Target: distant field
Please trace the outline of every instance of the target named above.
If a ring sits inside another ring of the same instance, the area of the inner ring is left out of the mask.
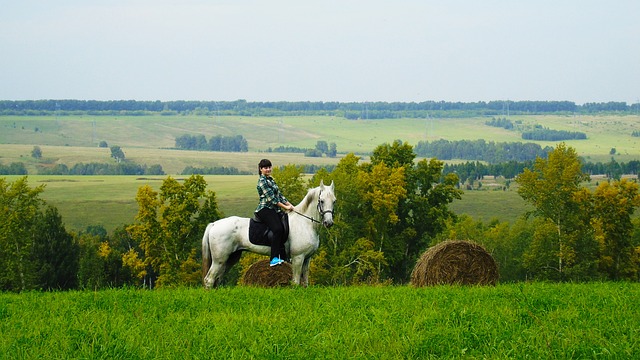
[[[399,139],[413,145],[420,141],[478,139],[500,142],[522,142],[519,132],[484,125],[487,118],[452,118],[364,120],[349,120],[333,117],[243,117],[163,116],[120,117],[102,116],[34,117],[0,116],[0,163],[29,160],[32,146],[37,145],[43,147],[43,156],[57,162],[85,161],[109,161],[109,149],[99,149],[98,144],[102,141],[122,147],[127,158],[142,163],[159,163],[171,173],[182,170],[187,165],[196,164],[237,163],[240,170],[253,169],[258,154],[223,154],[207,152],[183,152],[169,149],[175,146],[175,138],[184,134],[203,134],[207,138],[217,135],[227,136],[242,135],[248,140],[250,152],[261,152],[280,146],[313,148],[318,141],[335,142],[339,152],[369,153],[378,145]],[[587,134],[588,140],[566,141],[567,145],[575,148],[579,154],[592,161],[610,161],[610,148],[617,148],[617,161],[626,161],[640,157],[640,138],[630,136],[631,132],[640,128],[640,116],[555,116],[520,115],[510,117],[511,121],[533,126],[538,125],[556,130],[579,131]],[[331,159],[306,158],[300,156],[293,160],[308,163],[332,163]],[[542,146],[555,146],[554,142],[537,141]]]
[[[512,223],[524,215],[526,211],[533,210],[532,206],[528,204],[518,195],[517,191],[512,189],[508,191],[465,191],[461,200],[455,200],[450,206],[451,211],[459,215],[465,214],[470,216],[476,220],[481,220],[486,223],[495,220],[506,221]]]
[[[438,119],[349,120],[333,117],[231,117],[173,116],[118,117],[106,116],[33,117],[0,116],[0,163],[23,162],[31,175],[37,173],[37,166],[96,162],[103,163],[111,161],[109,148],[98,148],[100,142],[121,146],[127,159],[139,164],[160,164],[165,172],[176,178],[185,167],[232,167],[257,174],[256,163],[266,156],[277,166],[291,164],[309,164],[320,165],[337,164],[343,155],[333,158],[311,158],[301,154],[264,152],[271,147],[286,146],[313,148],[319,140],[336,143],[339,152],[369,153],[378,145],[399,139],[413,145],[420,141],[478,139],[500,142],[522,141],[519,133],[485,125],[486,118]],[[126,223],[131,223],[137,211],[135,196],[139,185],[150,184],[157,189],[165,175],[142,180],[135,177],[41,177],[30,175],[30,184],[34,186],[46,182],[47,186],[43,197],[59,209],[67,226],[73,229],[83,229],[89,224],[100,224],[109,230]],[[586,132],[588,140],[565,142],[590,161],[610,161],[610,148],[617,148],[616,161],[627,161],[640,158],[640,138],[630,136],[631,132],[640,128],[640,116],[511,116],[510,121],[528,126],[539,125],[553,129]],[[515,221],[528,207],[513,189],[508,191],[467,191],[462,200],[456,200],[451,206],[452,211],[486,221],[496,218],[505,221]],[[248,216],[255,205],[255,176],[211,176],[206,178],[210,188],[217,192],[219,205],[224,214]],[[217,135],[243,135],[249,143],[249,153],[235,153],[173,150],[175,138],[184,134],[203,134],[207,138]],[[37,160],[31,157],[31,151],[36,144],[42,149],[43,159]],[[537,142],[543,146],[555,146],[554,142]]]
[[[149,165],[158,164],[162,165],[164,172],[173,175],[179,175],[187,166],[200,167],[234,167],[242,171],[249,171],[257,174],[257,165],[261,158],[269,158],[277,166],[290,164],[301,165],[305,164],[324,165],[332,165],[337,164],[343,155],[333,158],[312,158],[296,153],[218,152],[194,151],[134,147],[130,148],[123,148],[127,160],[133,161],[137,164],[145,164]],[[92,162],[105,163],[112,162],[110,148],[67,146],[58,146],[40,145],[44,158],[38,161],[30,156],[34,145],[24,145],[0,144],[0,161],[6,165],[12,162],[23,162],[30,174],[36,174],[38,165],[50,163],[61,163],[70,167],[77,163],[88,163]]]
[[[141,177],[131,176],[29,176],[28,181],[30,188],[45,184],[45,189],[41,197],[59,210],[66,227],[70,230],[83,230],[89,225],[102,225],[109,231],[125,224],[132,224],[138,209],[135,198],[139,187],[148,185],[158,192],[166,176]],[[215,191],[220,210],[227,215],[250,216],[257,203],[257,194],[255,188],[256,176],[204,176],[210,190]],[[19,176],[5,176],[10,183]],[[186,177],[175,176],[176,179],[182,179]]]
[[[157,192],[166,176],[139,177],[135,176],[52,176],[30,175],[28,179],[30,188],[45,184],[45,189],[41,197],[59,210],[65,224],[69,230],[83,230],[89,225],[101,225],[110,232],[117,227],[133,223],[138,208],[135,199],[138,188],[144,185],[150,185]],[[450,207],[457,214],[467,214],[475,219],[487,222],[496,219],[503,221],[513,222],[529,208],[515,190],[505,191],[466,191],[461,200],[454,201]],[[250,216],[258,202],[255,189],[256,175],[224,176],[203,176],[208,184],[208,189],[216,192],[219,208],[225,215]],[[20,176],[5,176],[10,183]],[[186,176],[172,176],[177,179],[184,179]]]

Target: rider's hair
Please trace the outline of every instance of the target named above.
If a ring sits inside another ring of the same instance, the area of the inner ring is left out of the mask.
[[[261,159],[258,165],[259,171],[259,175],[260,173],[260,169],[267,167],[271,167],[272,165],[271,161],[267,159]]]

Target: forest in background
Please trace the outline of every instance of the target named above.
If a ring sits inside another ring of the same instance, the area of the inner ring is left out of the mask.
[[[640,103],[628,104],[624,102],[609,102],[577,104],[570,101],[500,101],[458,102],[436,101],[410,102],[335,102],[309,101],[289,102],[285,101],[273,102],[250,102],[245,100],[227,101],[147,101],[125,100],[100,101],[96,100],[0,100],[0,115],[78,115],[82,114],[95,115],[106,115],[139,116],[154,114],[171,115],[195,115],[226,116],[234,115],[247,116],[306,116],[315,115],[344,117],[350,119],[428,118],[432,116],[444,117],[489,116],[525,114],[578,113],[586,114],[604,113],[640,113]]]

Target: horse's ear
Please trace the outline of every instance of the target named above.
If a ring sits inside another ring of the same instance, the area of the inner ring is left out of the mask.
[[[322,188],[324,188],[325,184],[324,186],[323,179],[321,179],[320,186]]]
[[[333,179],[330,185],[330,187],[332,190],[333,191],[335,187],[334,183]]]

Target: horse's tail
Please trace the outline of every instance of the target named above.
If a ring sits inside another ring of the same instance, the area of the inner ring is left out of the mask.
[[[210,268],[212,263],[212,259],[210,250],[209,239],[209,232],[213,226],[213,223],[209,223],[206,227],[202,241],[202,275],[203,283],[206,276]]]

